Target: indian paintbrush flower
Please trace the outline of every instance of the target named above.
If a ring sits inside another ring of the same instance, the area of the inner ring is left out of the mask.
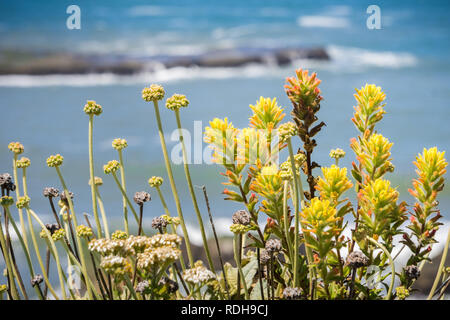
[[[253,112],[253,114],[250,118],[250,125],[257,129],[263,129],[271,131],[277,127],[277,126],[282,120],[284,116],[283,109],[278,106],[277,103],[276,98],[268,98],[260,97],[260,98],[255,105],[249,105]]]
[[[344,192],[351,188],[353,185],[347,177],[347,168],[340,168],[335,165],[330,166],[332,167],[326,168],[327,167],[322,168],[323,178],[319,177],[316,187],[320,194],[321,199],[326,199],[337,202]]]
[[[362,134],[364,138],[367,138],[373,131],[375,124],[381,120],[386,112],[384,109],[385,104],[383,103],[386,97],[381,88],[371,84],[367,84],[359,90],[357,88],[354,96],[358,105],[354,107],[355,111],[352,120],[356,127]]]
[[[316,73],[309,75],[307,70],[305,70],[301,69],[296,70],[296,77],[290,77],[285,80],[289,83],[285,85],[286,92],[289,98],[293,104],[302,105],[311,105],[315,107],[322,98],[320,95],[320,90],[318,87],[321,81],[317,77]]]

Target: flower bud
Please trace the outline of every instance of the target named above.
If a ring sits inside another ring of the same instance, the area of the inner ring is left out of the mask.
[[[47,163],[48,167],[58,167],[62,165],[63,163],[64,157],[59,154],[55,154],[57,155],[52,155],[47,159]]]
[[[150,186],[155,188],[161,186],[163,182],[163,178],[158,176],[152,176],[148,181],[148,182]]]
[[[102,113],[102,107],[94,101],[90,100],[89,99],[84,107],[84,112],[89,115],[93,115],[98,116]]]
[[[31,164],[31,162],[29,158],[23,157],[16,162],[17,168],[26,168],[30,166]]]
[[[189,103],[189,101],[187,100],[185,95],[178,94],[174,94],[174,95],[166,100],[166,107],[169,109],[174,111],[179,109],[182,107],[187,107]]]
[[[105,175],[106,174],[115,173],[119,168],[120,167],[120,163],[116,160],[111,160],[103,167]]]
[[[121,150],[127,147],[128,146],[127,141],[127,140],[119,138],[115,138],[112,143],[112,147],[117,150]]]
[[[24,152],[24,146],[19,142],[12,142],[8,145],[8,149],[14,153],[18,155]]]
[[[165,92],[163,87],[159,85],[155,84],[153,84],[149,87],[147,87],[142,90],[142,99],[148,102],[161,100],[164,98]]]

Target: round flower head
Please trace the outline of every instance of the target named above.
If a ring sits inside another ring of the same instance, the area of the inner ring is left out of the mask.
[[[78,225],[76,229],[76,231],[77,235],[81,238],[83,237],[88,238],[92,236],[93,234],[92,229],[90,227],[83,225]]]
[[[281,143],[285,143],[288,139],[298,134],[298,130],[296,125],[292,122],[286,122],[288,123],[284,123],[279,126],[278,131],[279,139]]]
[[[211,280],[216,278],[215,274],[211,271],[204,267],[202,261],[198,261],[194,264],[194,268],[188,269],[186,269],[183,273],[183,279],[187,282],[191,283],[195,285],[199,284],[203,284]]]
[[[419,278],[421,273],[419,268],[417,266],[413,265],[408,265],[410,266],[406,266],[404,269],[406,276],[410,279],[417,279]]]
[[[8,191],[14,192],[16,188],[16,187],[12,180],[12,176],[8,173],[5,173],[0,175],[0,187]]]
[[[154,229],[158,229],[158,230],[166,227],[168,223],[168,221],[161,217],[156,217],[152,219],[152,228]]]
[[[47,163],[48,167],[58,167],[62,165],[63,163],[64,157],[59,154],[55,154],[57,155],[52,155],[47,159]]]
[[[148,182],[150,186],[155,188],[161,186],[163,182],[163,178],[158,176],[152,176],[148,181]]]
[[[94,185],[99,186],[103,185],[103,181],[102,178],[96,176],[95,178],[94,176]],[[92,184],[92,180],[90,179],[88,183],[90,185]]]
[[[114,139],[112,143],[112,147],[117,150],[121,150],[127,147],[128,145],[126,140],[125,139],[117,138],[115,139]]]
[[[169,293],[174,293],[178,290],[179,286],[177,282],[165,276],[163,276],[160,280],[158,284],[161,285],[165,285],[168,290]]]
[[[124,240],[128,238],[128,234],[124,231],[120,230],[116,230],[116,231],[112,233],[111,238],[111,239],[116,240]]]
[[[187,107],[189,103],[189,101],[187,100],[185,95],[178,94],[174,94],[174,95],[166,100],[166,107],[169,109],[174,111],[179,109],[182,107]]]
[[[90,100],[89,99],[84,107],[84,112],[89,115],[94,115],[99,116],[102,112],[102,107],[94,101]]]
[[[14,199],[10,196],[2,196],[0,199],[0,203],[3,207],[7,207],[12,205],[13,203],[14,205]]]
[[[403,286],[401,286],[396,288],[396,294],[398,299],[401,300],[405,300],[410,294],[408,289]]]
[[[0,287],[0,294],[2,294],[2,293],[7,291],[8,290],[8,286],[5,284],[1,284]]]
[[[43,282],[43,276],[39,274],[36,275],[31,279],[31,283],[32,287],[36,287],[34,286],[39,285]]]
[[[63,201],[66,205],[68,202],[68,200],[66,196],[66,194],[64,191],[60,193],[60,197],[61,201]],[[69,196],[72,201],[74,197],[74,193],[69,191],[68,192]]]
[[[106,174],[115,173],[119,168],[120,167],[120,163],[116,160],[111,160],[113,161],[110,161],[103,167],[105,175]]]
[[[111,255],[103,258],[100,264],[101,268],[103,268],[107,273],[118,276],[122,276],[129,271],[130,271],[130,266],[129,262],[125,258],[118,256]]]
[[[24,146],[19,142],[12,142],[8,145],[8,149],[14,153],[16,154],[20,154],[24,152]]]
[[[243,210],[239,210],[235,212],[232,217],[233,224],[238,224],[246,226],[250,224],[251,220],[251,216],[250,215],[247,211]]]
[[[164,98],[165,92],[163,87],[159,85],[155,84],[153,84],[149,87],[147,87],[142,90],[142,99],[148,102],[161,100]]]
[[[337,159],[343,158],[345,155],[346,154],[345,151],[339,148],[334,149],[330,150],[329,156],[332,158]]]
[[[282,248],[281,241],[277,239],[270,239],[266,241],[265,248],[269,253],[273,253],[281,251]]]
[[[262,249],[260,252],[260,262],[262,265],[266,265],[271,259],[270,253],[265,249]]]
[[[43,193],[44,197],[48,197],[53,198],[59,197],[60,194],[58,189],[57,189],[53,187],[46,187],[45,189],[44,187]]]
[[[236,224],[232,224],[230,227],[230,231],[235,234],[243,234],[248,232],[253,229],[252,228],[252,227],[248,225]]]
[[[149,287],[150,286],[148,281],[146,280],[139,282],[136,286],[135,290],[136,292],[141,294],[145,292]]]
[[[66,233],[64,228],[63,228],[56,230],[52,235],[52,237],[53,241],[57,241],[63,239],[65,237]]]
[[[30,202],[30,198],[26,196],[22,196],[18,198],[16,205],[18,209],[22,209],[28,206]]]
[[[369,260],[362,252],[358,251],[354,251],[347,257],[346,262],[346,264],[351,267],[354,268],[358,268],[366,266],[369,262]]]
[[[140,191],[142,192],[136,192],[133,199],[135,203],[141,206],[146,202],[150,201],[151,199],[151,198],[150,194],[144,191]]]
[[[31,162],[29,158],[23,157],[16,162],[17,168],[26,168],[30,166],[31,164]]]

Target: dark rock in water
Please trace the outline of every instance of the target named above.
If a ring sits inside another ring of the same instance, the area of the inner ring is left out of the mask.
[[[227,50],[217,50],[198,55],[160,56],[153,56],[133,57],[109,55],[82,55],[66,53],[0,52],[0,74],[27,74],[32,75],[65,74],[110,73],[124,75],[138,73],[144,71],[152,71],[158,68],[190,67],[195,66],[208,68],[221,67],[231,68],[251,64],[284,65],[289,64],[296,60],[301,59],[329,60],[329,56],[324,48],[280,48],[276,49],[256,48],[239,48]]]

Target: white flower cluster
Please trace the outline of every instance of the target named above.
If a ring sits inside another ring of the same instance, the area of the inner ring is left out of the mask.
[[[109,255],[110,256],[103,257],[100,264],[100,267],[104,269],[107,273],[114,274],[122,274],[122,275],[126,272],[126,268],[128,264],[127,259],[119,256]]]
[[[167,246],[155,247],[157,248],[150,247],[146,249],[143,253],[138,254],[137,259],[137,265],[139,269],[147,269],[153,266],[157,265],[161,265],[172,262],[178,259],[181,254],[181,250],[180,249]]]
[[[103,239],[94,239],[89,243],[88,247],[90,251],[96,252],[103,256],[115,255],[126,256],[132,254],[126,245],[126,240],[112,239],[114,240],[107,239],[101,238]]]
[[[181,244],[182,238],[175,234],[158,234],[150,238],[150,245],[153,247],[159,247],[166,246],[174,248],[176,248]]]
[[[211,271],[204,267],[202,263],[200,261],[195,264],[195,267],[190,269],[186,269],[183,273],[183,279],[187,282],[189,282],[195,285],[198,284],[203,284],[211,280],[216,278],[216,275]]]

